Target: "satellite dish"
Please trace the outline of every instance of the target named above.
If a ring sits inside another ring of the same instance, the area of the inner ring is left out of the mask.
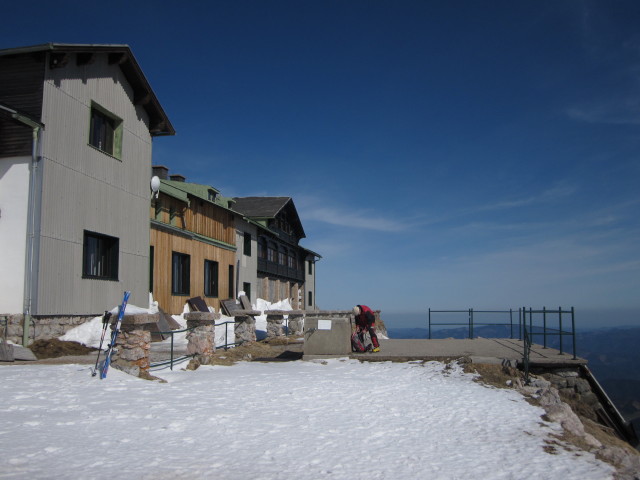
[[[150,186],[153,193],[156,197],[157,199],[160,188],[160,180],[158,176],[153,176],[150,183]]]

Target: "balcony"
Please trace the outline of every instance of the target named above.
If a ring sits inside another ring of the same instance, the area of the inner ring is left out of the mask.
[[[304,282],[304,270],[294,268],[290,268],[286,265],[281,265],[275,262],[269,261],[260,257],[258,260],[258,272],[276,276],[300,282]]]

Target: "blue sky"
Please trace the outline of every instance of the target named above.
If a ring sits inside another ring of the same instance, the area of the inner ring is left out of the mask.
[[[640,308],[640,2],[631,1],[270,1],[156,2],[110,2],[108,11],[98,2],[40,2],[4,7],[0,48],[55,42],[129,44],[176,130],[178,135],[154,140],[154,162],[186,176],[189,181],[211,184],[228,196],[292,196],[308,237],[301,243],[324,256],[318,264],[317,297],[320,308],[347,308],[358,302],[389,312],[423,312],[430,308],[492,308],[562,306],[584,309]]]

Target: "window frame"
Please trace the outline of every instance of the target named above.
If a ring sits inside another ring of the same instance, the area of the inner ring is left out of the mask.
[[[98,104],[92,101],[90,109],[89,132],[88,145],[108,155],[118,159],[122,158],[123,120]]]
[[[205,259],[204,262],[204,293],[205,297],[214,298],[219,298],[219,263],[216,261]],[[214,278],[212,281],[212,276]]]
[[[83,237],[83,253],[82,278],[103,280],[118,281],[119,269],[119,238],[91,231],[84,230]]]
[[[171,294],[177,296],[190,296],[190,265],[191,255],[173,251],[172,252],[171,285]]]

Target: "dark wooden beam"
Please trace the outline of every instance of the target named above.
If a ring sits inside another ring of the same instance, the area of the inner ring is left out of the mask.
[[[64,67],[68,63],[69,59],[69,54],[62,52],[52,52],[50,55],[50,59],[49,66],[51,69]]]
[[[166,125],[164,121],[162,119],[158,118],[151,118],[150,121],[150,127],[149,129],[151,133],[161,133],[165,131],[166,129]]]
[[[76,55],[76,64],[79,66],[90,64],[94,63],[95,59],[95,53],[91,52],[81,52]]]
[[[144,105],[142,106],[149,104],[152,98],[151,92],[149,91],[142,90],[138,90],[134,92],[134,104],[137,105]]]
[[[116,52],[112,53],[109,53],[108,58],[108,62],[110,65],[115,64],[123,64],[127,59],[127,55],[123,52]]]

